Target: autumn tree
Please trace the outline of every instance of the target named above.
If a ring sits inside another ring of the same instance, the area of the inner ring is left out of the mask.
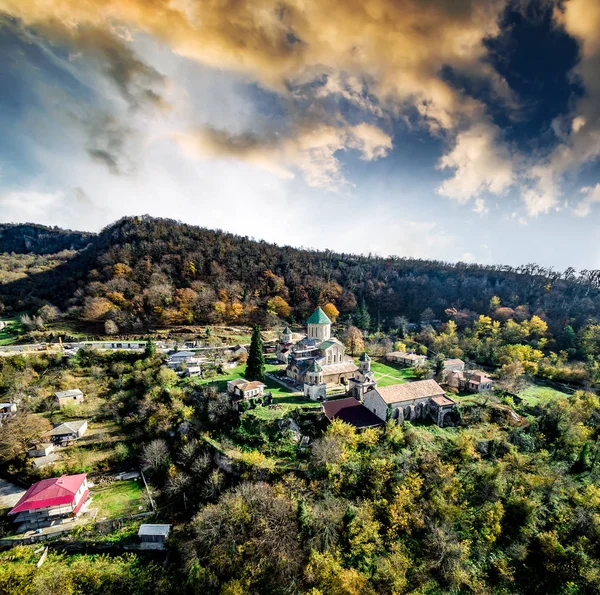
[[[42,438],[43,434],[51,429],[51,425],[48,420],[42,417],[24,412],[19,412],[12,418],[3,422],[0,428],[0,458],[4,461],[10,461],[26,456],[27,451],[31,446]]]
[[[281,318],[286,318],[290,316],[292,310],[288,303],[280,296],[276,296],[267,300],[267,311]]]
[[[321,307],[323,308],[322,309],[325,313],[332,323],[334,323],[339,315],[339,311],[333,303],[330,302]]]
[[[363,335],[359,328],[355,326],[349,326],[345,331],[343,335],[342,340],[344,344],[351,354],[354,355],[358,352],[364,350],[364,340]]]
[[[265,378],[265,363],[263,349],[263,342],[259,325],[255,326],[251,340],[246,369],[245,376],[248,380],[255,380],[264,382]]]

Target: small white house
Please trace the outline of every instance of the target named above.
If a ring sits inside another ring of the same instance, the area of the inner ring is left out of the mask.
[[[77,440],[83,436],[87,430],[88,426],[88,420],[75,420],[60,424],[51,430],[48,434],[54,443],[62,443]]]
[[[397,363],[409,367],[421,367],[425,365],[427,361],[427,357],[423,355],[419,355],[414,353],[404,352],[393,352],[386,354],[385,358],[388,362]]]
[[[188,377],[199,376],[201,375],[201,367],[199,366],[188,366],[187,371],[186,369],[186,374]]]

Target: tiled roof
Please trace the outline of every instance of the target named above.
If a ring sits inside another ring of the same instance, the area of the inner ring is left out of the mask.
[[[70,476],[64,475],[58,478],[45,479],[34,484],[29,488],[9,513],[14,514],[27,511],[46,508],[54,506],[69,504],[73,501],[77,492],[85,480],[87,474],[80,474]]]
[[[322,366],[324,375],[354,372],[358,370],[358,368],[354,362],[350,360],[344,362],[324,365]]]
[[[454,405],[457,403],[451,399],[445,396],[440,396],[438,397],[433,397],[431,400],[435,403],[440,406]]]
[[[413,354],[415,353],[401,352],[392,352],[387,354],[387,357],[398,357],[400,358],[412,360],[427,359],[427,357],[423,355]]]
[[[329,420],[339,419],[358,428],[377,426],[382,425],[383,421],[353,397],[350,397],[322,403],[324,413]]]
[[[447,359],[445,360],[444,361],[444,366],[449,366],[464,365],[464,361],[460,359]]]
[[[429,397],[444,396],[445,392],[436,381],[429,379],[427,380],[418,381],[402,384],[393,385],[385,387],[379,387],[375,389],[381,397],[387,404],[391,404],[400,402]]]
[[[239,386],[239,389],[244,392],[248,390],[253,390],[265,386],[264,384],[258,381],[251,381]]]
[[[306,322],[308,324],[331,324],[331,321],[319,306],[311,315]]]

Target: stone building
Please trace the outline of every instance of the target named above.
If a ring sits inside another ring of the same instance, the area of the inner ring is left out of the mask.
[[[483,371],[475,370],[466,370],[464,371],[453,371],[448,374],[446,378],[446,384],[450,387],[463,391],[474,393],[490,392],[493,388],[493,379]]]
[[[345,355],[345,346],[337,339],[331,335],[331,322],[321,308],[317,308],[307,321],[307,336],[291,346],[287,358],[288,364],[286,370],[287,377],[298,383],[306,384],[313,387],[322,384],[326,386],[346,385],[358,369],[353,360]],[[320,382],[315,382],[315,369],[314,363],[318,364]],[[316,393],[321,394],[321,389],[310,388],[304,393]]]
[[[371,359],[367,353],[363,352],[359,359],[359,367],[352,378],[349,379],[349,385],[348,394],[355,397],[355,398],[362,399],[363,395],[370,390],[377,387],[377,383],[374,376],[374,373],[371,369]]]
[[[423,421],[431,418],[438,426],[453,425],[452,414],[456,407],[456,403],[445,395],[445,391],[433,380],[423,380],[414,382],[381,387],[366,392],[364,396],[364,405],[382,420],[396,419],[401,423],[405,421]]]
[[[385,357],[388,362],[396,363],[408,367],[421,367],[425,365],[428,359],[426,356],[413,353],[405,352],[389,352]]]

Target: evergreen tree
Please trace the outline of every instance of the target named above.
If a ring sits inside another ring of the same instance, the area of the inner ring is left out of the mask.
[[[145,351],[144,353],[145,357],[151,357],[155,355],[156,351],[156,347],[153,339],[152,336],[149,336],[146,343]]]
[[[561,334],[559,338],[559,342],[560,348],[567,351],[572,350],[576,347],[577,336],[574,330],[571,325],[566,325],[563,329]]]
[[[366,305],[364,298],[363,298],[360,306],[358,319],[355,324],[361,329],[365,331],[369,331],[371,324],[371,317]]]
[[[257,324],[254,329],[251,341],[245,376],[249,380],[255,380],[264,382],[265,378],[265,366],[262,337],[260,332],[260,328]]]

